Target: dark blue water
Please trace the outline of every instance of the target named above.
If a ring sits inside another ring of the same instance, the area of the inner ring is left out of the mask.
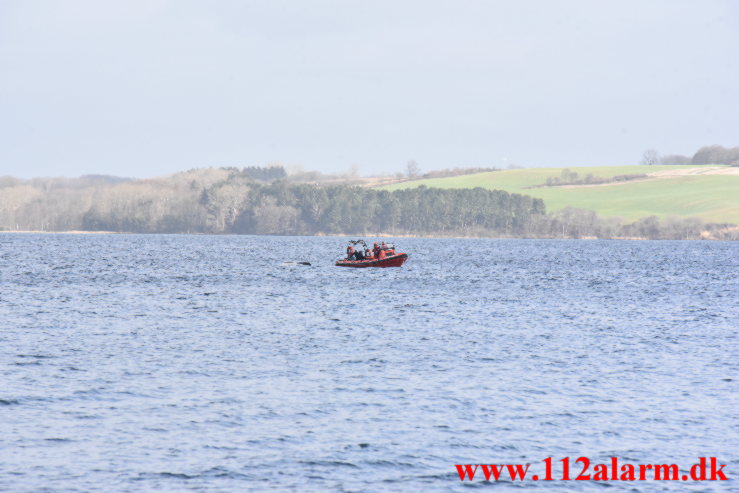
[[[398,246],[413,256],[402,269],[345,269],[332,266],[346,245],[342,238],[91,235],[0,235],[0,491],[465,491],[454,466],[463,463],[531,463],[531,473],[543,471],[541,459],[588,456],[595,464],[617,455],[624,463],[680,463],[683,472],[701,456],[717,456],[733,479],[729,484],[665,482],[526,482],[471,485],[499,490],[517,487],[566,491],[737,491],[739,468],[739,330],[739,244],[720,242],[656,242],[398,239]],[[313,266],[283,265],[284,260],[309,260]]]

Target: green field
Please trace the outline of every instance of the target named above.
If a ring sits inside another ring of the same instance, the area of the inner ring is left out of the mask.
[[[675,176],[638,181],[594,186],[526,188],[532,186],[544,184],[549,177],[559,177],[563,168],[538,168],[500,171],[444,178],[411,181],[380,187],[389,190],[420,186],[444,188],[468,188],[479,187],[504,190],[538,197],[544,200],[548,211],[556,211],[568,206],[593,210],[604,216],[614,216],[632,220],[653,215],[666,216],[698,217],[710,222],[739,224],[739,175],[697,175]],[[587,174],[605,178],[626,174],[651,173],[659,171],[695,168],[695,166],[611,166],[607,167],[570,167],[583,179]]]

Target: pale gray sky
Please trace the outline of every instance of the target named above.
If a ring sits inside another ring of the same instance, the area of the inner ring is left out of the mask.
[[[0,173],[24,177],[97,173],[147,177],[198,167],[263,165],[274,160],[329,172],[346,170],[356,163],[364,174],[404,170],[406,160],[415,159],[424,170],[462,166],[559,166],[635,164],[645,149],[690,154],[704,144],[739,145],[739,2],[733,0],[501,1],[220,0],[216,1],[148,0],[0,0]]]

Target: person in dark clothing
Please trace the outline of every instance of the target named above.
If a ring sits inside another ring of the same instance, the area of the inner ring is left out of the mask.
[[[347,254],[346,260],[364,260],[365,257],[361,249],[356,249],[351,245],[349,245],[346,252]]]

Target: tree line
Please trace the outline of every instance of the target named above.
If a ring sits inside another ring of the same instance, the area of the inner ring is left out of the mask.
[[[695,239],[703,237],[734,239],[737,230],[725,225],[704,224],[700,219],[660,219],[655,217],[627,223],[615,218],[603,218],[591,211],[570,208],[547,214],[542,199],[496,190],[476,189],[442,189],[421,187],[392,191],[347,185],[322,185],[290,182],[281,178],[279,171],[262,174],[253,170],[233,168],[209,168],[194,170],[156,179],[134,180],[100,176],[71,179],[62,178],[23,180],[0,177],[0,230],[61,231],[79,230],[148,233],[256,234],[303,235],[330,234],[540,237],[545,238],[603,238],[636,237],[656,239]],[[256,180],[254,176],[279,178],[270,181]]]
[[[567,168],[564,168],[558,177],[549,177],[544,184],[532,186],[526,188],[535,188],[574,185],[589,185],[613,183],[637,180],[649,178],[647,174],[640,173],[636,174],[627,174],[617,175],[610,178],[606,178],[596,177],[590,172],[582,178],[578,173]]]
[[[28,182],[12,179],[0,181],[0,229],[9,230],[61,231],[70,230],[151,233],[206,233],[310,235],[315,234],[485,234],[518,235],[524,233],[533,216],[546,214],[543,200],[503,191],[478,189],[450,190],[420,188],[391,191],[344,185],[320,185],[289,182],[285,180],[255,181],[253,169],[213,168],[190,171],[156,179],[117,182],[113,181],[89,183],[83,180],[53,179]]]
[[[691,157],[678,154],[673,154],[661,156],[656,150],[650,149],[644,152],[640,164],[645,165],[702,165],[721,164],[735,166],[739,166],[739,147],[727,148],[719,145],[703,146]]]

